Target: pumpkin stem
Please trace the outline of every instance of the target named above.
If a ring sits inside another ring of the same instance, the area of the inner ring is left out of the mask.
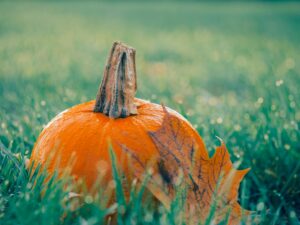
[[[134,103],[134,99],[137,87],[136,80],[135,53],[135,49],[124,44],[120,42],[114,42],[112,47],[110,53],[106,66],[104,73],[103,79],[98,91],[96,98],[96,104],[95,102],[94,112],[102,113],[112,118],[123,118],[127,117],[131,115],[137,114],[137,108]]]

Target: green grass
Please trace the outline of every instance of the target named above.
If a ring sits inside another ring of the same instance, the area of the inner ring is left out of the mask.
[[[105,209],[87,196],[82,206],[74,210],[70,205],[64,206],[62,202],[67,197],[67,191],[62,189],[63,183],[50,183],[49,192],[41,199],[42,180],[34,187],[25,169],[23,159],[30,156],[33,145],[44,125],[59,112],[71,106],[94,98],[101,79],[107,55],[113,41],[121,40],[137,48],[138,97],[165,104],[182,113],[196,127],[211,154],[218,143],[216,135],[225,141],[234,161],[241,161],[240,168],[252,167],[241,186],[240,202],[246,208],[257,212],[261,224],[298,224],[300,212],[300,130],[299,92],[300,78],[300,48],[299,44],[300,28],[300,3],[232,3],[228,4],[180,3],[80,3],[57,2],[13,3],[0,2],[0,9],[0,126],[0,224],[96,224],[101,222],[110,209]],[[163,224],[178,221],[176,207],[169,212],[161,207],[153,207],[150,203],[139,207],[140,201],[138,197],[125,207],[127,217],[123,222],[128,224],[134,221],[147,224]]]

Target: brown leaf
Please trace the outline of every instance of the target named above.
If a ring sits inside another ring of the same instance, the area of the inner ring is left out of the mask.
[[[215,207],[215,211],[214,218],[216,222],[226,217],[226,214],[230,213],[229,218],[229,224],[238,224],[242,215],[242,209],[237,201],[238,189],[241,181],[249,169],[241,170],[234,169],[228,152],[224,143],[222,142],[221,146],[217,147],[216,151],[213,157],[209,158],[207,151],[200,141],[192,135],[191,130],[185,122],[169,113],[164,106],[165,116],[161,128],[154,132],[148,132],[156,146],[160,154],[160,159],[158,160],[157,167],[153,169],[152,179],[148,183],[148,188],[167,208],[176,194],[176,190],[181,189],[186,190],[186,199],[185,203],[187,214],[191,223],[197,221],[206,219],[212,207]],[[142,179],[141,171],[145,171],[145,165],[141,164],[136,156],[131,154],[135,171],[138,178]],[[124,147],[128,153],[132,151]]]

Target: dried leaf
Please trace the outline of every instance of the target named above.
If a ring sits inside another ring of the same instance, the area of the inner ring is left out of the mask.
[[[202,143],[199,143],[199,139],[195,139],[191,133],[191,129],[187,127],[186,123],[177,117],[169,113],[164,106],[165,116],[161,128],[154,132],[148,132],[156,146],[160,154],[160,158],[156,166],[153,170],[152,178],[148,184],[148,189],[167,207],[169,207],[178,190],[185,190],[186,196],[185,204],[187,216],[192,223],[200,220],[205,221],[214,212],[213,217],[215,222],[219,222],[227,216],[229,216],[229,224],[239,224],[242,214],[242,209],[237,201],[238,189],[241,181],[249,169],[241,170],[234,169],[229,154],[223,141],[221,146],[217,147],[216,151],[213,157],[209,158],[208,154]],[[136,156],[131,154],[133,163],[132,164],[138,178],[142,179],[142,175],[141,171],[145,171],[146,166],[141,163]],[[130,154],[130,149],[123,148]],[[245,210],[245,214],[249,213]]]

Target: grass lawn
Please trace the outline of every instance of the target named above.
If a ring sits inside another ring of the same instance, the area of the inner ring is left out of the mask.
[[[109,50],[113,41],[120,40],[137,48],[138,97],[164,104],[180,112],[192,123],[202,137],[211,156],[218,143],[217,135],[224,140],[234,162],[239,162],[239,168],[251,168],[240,188],[240,201],[244,208],[256,211],[260,224],[298,224],[300,212],[300,113],[299,109],[300,85],[300,3],[215,3],[101,3],[37,2],[29,3],[21,2],[16,3],[0,2],[0,194],[0,224],[100,224],[107,212],[88,196],[79,208],[72,210],[62,204],[67,192],[58,184],[52,185],[43,199],[40,195],[41,184],[33,187],[23,163],[25,157],[29,157],[38,135],[51,118],[68,107],[95,98]],[[128,205],[125,224],[130,224],[134,221],[139,224],[176,224],[176,207],[170,211],[163,209],[156,211],[149,205],[139,208]]]

